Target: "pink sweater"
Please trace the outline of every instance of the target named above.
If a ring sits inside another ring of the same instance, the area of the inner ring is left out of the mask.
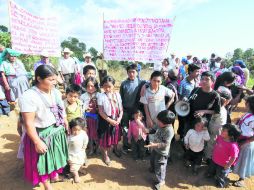
[[[137,140],[138,142],[139,135],[141,136],[143,140],[146,140],[147,135],[146,130],[146,128],[143,122],[142,121],[142,125],[139,126],[136,122],[135,120],[132,120],[129,125],[128,134],[128,140],[131,140],[132,136],[136,142]]]

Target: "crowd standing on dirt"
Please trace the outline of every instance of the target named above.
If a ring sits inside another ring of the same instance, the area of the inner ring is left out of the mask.
[[[79,174],[87,164],[87,159],[92,155],[97,155],[100,151],[103,162],[110,167],[112,153],[119,157],[130,153],[134,160],[150,158],[150,167],[148,171],[155,175],[154,189],[158,189],[165,184],[167,163],[172,161],[170,152],[172,141],[180,139],[184,153],[184,167],[192,167],[193,175],[199,175],[200,164],[207,164],[208,168],[204,177],[213,178],[216,186],[222,188],[227,186],[227,177],[230,172],[236,173],[240,178],[233,185],[243,187],[245,178],[254,176],[254,91],[245,87],[249,79],[249,71],[243,60],[236,60],[232,66],[227,68],[222,57],[212,53],[210,59],[194,57],[190,54],[180,59],[172,53],[170,57],[163,60],[160,67],[156,66],[149,79],[144,81],[139,74],[141,68],[139,64],[131,63],[126,67],[127,79],[121,83],[120,90],[116,90],[116,82],[113,74],[109,75],[107,63],[104,59],[102,53],[98,53],[96,63],[92,63],[92,57],[90,53],[84,53],[84,63],[71,56],[73,52],[68,48],[64,48],[57,69],[50,63],[49,56],[46,50],[41,51],[41,60],[34,64],[34,76],[24,68],[24,64],[17,58],[21,54],[13,49],[0,47],[0,85],[0,114],[8,115],[10,111],[10,106],[19,104],[20,112],[18,123],[18,131],[21,137],[21,142],[18,153],[18,158],[22,158],[24,162],[24,173],[25,179],[35,185],[42,183],[46,190],[53,189],[50,183],[63,181],[68,177],[73,177],[75,183],[80,182]],[[236,109],[242,99],[245,99],[247,111],[236,123],[231,123],[231,112]],[[179,126],[175,126],[175,118],[178,118]],[[178,127],[177,134],[174,133],[174,127]]]

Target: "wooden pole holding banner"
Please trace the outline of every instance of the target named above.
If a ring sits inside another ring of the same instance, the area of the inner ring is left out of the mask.
[[[11,31],[12,33],[11,28],[11,16],[10,9],[11,11],[10,6],[11,0],[7,0],[7,4],[8,10],[9,20],[8,18],[9,22],[9,30],[11,36]],[[10,48],[12,48],[12,42],[10,45]]]
[[[102,32],[103,30],[102,37],[103,41],[102,45],[103,47],[102,48],[103,58],[104,56],[104,11],[103,13],[103,26],[102,24],[103,29]]]
[[[166,54],[168,52],[169,44],[169,43],[171,39],[172,38],[169,38],[168,43],[166,50]],[[171,33],[172,34],[174,26],[175,20],[176,20],[176,16],[174,16],[173,21],[173,27]],[[171,34],[171,36],[172,36],[172,35]]]

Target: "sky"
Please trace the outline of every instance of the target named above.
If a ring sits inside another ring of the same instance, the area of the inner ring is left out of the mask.
[[[241,48],[245,50],[248,48],[254,48],[254,15],[253,11],[254,5],[254,0],[137,0],[133,1],[129,0],[45,0],[41,1],[35,0],[15,0],[15,2],[33,14],[40,16],[54,16],[58,17],[60,29],[61,40],[67,39],[69,36],[78,38],[80,41],[85,42],[88,48],[93,47],[100,51],[103,49],[103,13],[105,20],[140,17],[145,18],[175,18],[175,21],[168,50],[168,54],[172,52],[176,53],[179,58],[187,54],[191,54],[200,58],[209,57],[212,52],[223,56],[237,48]],[[8,9],[7,0],[0,0],[0,24],[9,27]]]

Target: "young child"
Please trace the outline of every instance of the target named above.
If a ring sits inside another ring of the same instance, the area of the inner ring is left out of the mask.
[[[74,178],[74,182],[76,183],[80,182],[79,174],[78,172],[86,160],[86,152],[85,152],[88,142],[88,137],[84,129],[86,127],[85,120],[82,118],[78,117],[78,118],[73,119],[69,122],[69,126],[71,131],[71,135],[68,138],[68,144],[69,158],[68,162],[70,166],[70,172],[73,174]]]
[[[168,109],[170,105],[174,102],[174,99],[175,95],[173,91],[161,85],[162,81],[162,76],[161,72],[157,71],[155,71],[151,74],[150,81],[150,85],[145,91],[145,95],[140,98],[140,102],[144,104],[144,108],[146,117],[146,123],[148,128],[156,130],[157,128],[156,122],[157,122],[156,118],[159,112],[163,110]],[[166,106],[165,104],[165,97],[169,97],[170,100],[168,102]]]
[[[79,117],[83,117],[83,114],[82,103],[79,99],[81,92],[81,88],[80,86],[75,84],[72,84],[68,86],[66,90],[66,97],[67,97],[65,101],[64,100],[65,110],[67,115],[67,119],[69,123],[72,119]]]
[[[220,86],[217,90],[218,94],[219,92],[221,104],[220,113],[214,114],[213,114],[209,123],[208,130],[210,135],[210,139],[207,143],[206,147],[205,148],[205,156],[208,162],[211,160],[214,146],[216,140],[218,135],[220,135],[221,131],[223,125],[227,123],[227,113],[226,106],[228,105],[232,98],[231,93],[229,89],[223,86]]]
[[[147,135],[148,130],[146,129],[145,125],[142,120],[143,119],[143,115],[141,111],[140,110],[136,110],[133,115],[133,120],[130,122],[128,132],[128,143],[131,144],[132,153],[133,155],[133,159],[136,160],[139,158],[142,160],[144,159],[145,155],[145,151],[144,147]]]
[[[99,94],[99,85],[96,79],[92,77],[88,77],[84,82],[84,86],[86,90],[87,91],[83,94],[82,94],[80,99],[82,100],[83,104],[83,108],[85,112],[85,115],[87,123],[88,134],[89,140],[89,152],[88,154],[89,156],[97,152],[98,146],[98,137],[97,133],[98,125],[98,110],[97,101]]]
[[[171,141],[174,135],[174,130],[172,124],[174,122],[175,118],[175,114],[169,110],[165,110],[160,112],[157,116],[158,128],[156,132],[154,137],[154,141],[147,145],[145,147],[154,149],[152,151],[150,162],[151,166],[150,171],[155,173],[155,174],[157,181],[155,184],[154,188],[158,190],[161,186],[165,184],[166,170],[167,162],[170,149],[170,147]]]
[[[96,77],[96,68],[92,65],[86,65],[83,69],[83,81],[84,81],[81,85],[82,89],[82,92],[83,94],[86,90],[85,83],[85,80],[89,77],[97,78]]]
[[[234,165],[239,153],[239,148],[237,143],[236,142],[237,138],[239,137],[241,133],[237,126],[232,124],[224,124],[222,130],[221,135],[216,139],[216,143],[214,147],[212,158],[212,162],[210,163],[207,175],[207,177],[210,177],[215,176],[216,184],[217,187],[224,188],[225,186],[225,179],[229,173],[230,172],[230,168]]]
[[[184,142],[186,150],[185,156],[186,160],[186,164],[185,162],[186,167],[189,167],[191,164],[193,168],[193,174],[196,175],[198,174],[198,167],[201,165],[204,147],[205,141],[208,141],[210,138],[207,128],[206,129],[207,124],[207,120],[203,118],[199,117],[197,119],[196,117],[193,123],[194,125],[194,129],[191,129],[189,130],[184,138]]]
[[[123,114],[123,112],[122,101],[119,93],[114,91],[114,88],[115,82],[114,78],[110,76],[106,76],[103,80],[101,85],[102,85],[104,92],[105,93],[101,93],[98,99],[99,117],[98,135],[99,139],[99,143],[101,148],[103,152],[103,156],[105,164],[109,166],[110,164],[109,151],[112,146],[114,147],[113,152],[117,157],[121,157],[121,153],[118,151],[117,147],[118,143],[121,139],[120,126],[119,127]]]
[[[10,110],[10,106],[7,101],[6,98],[3,87],[0,85],[0,115],[5,115],[9,116]]]

